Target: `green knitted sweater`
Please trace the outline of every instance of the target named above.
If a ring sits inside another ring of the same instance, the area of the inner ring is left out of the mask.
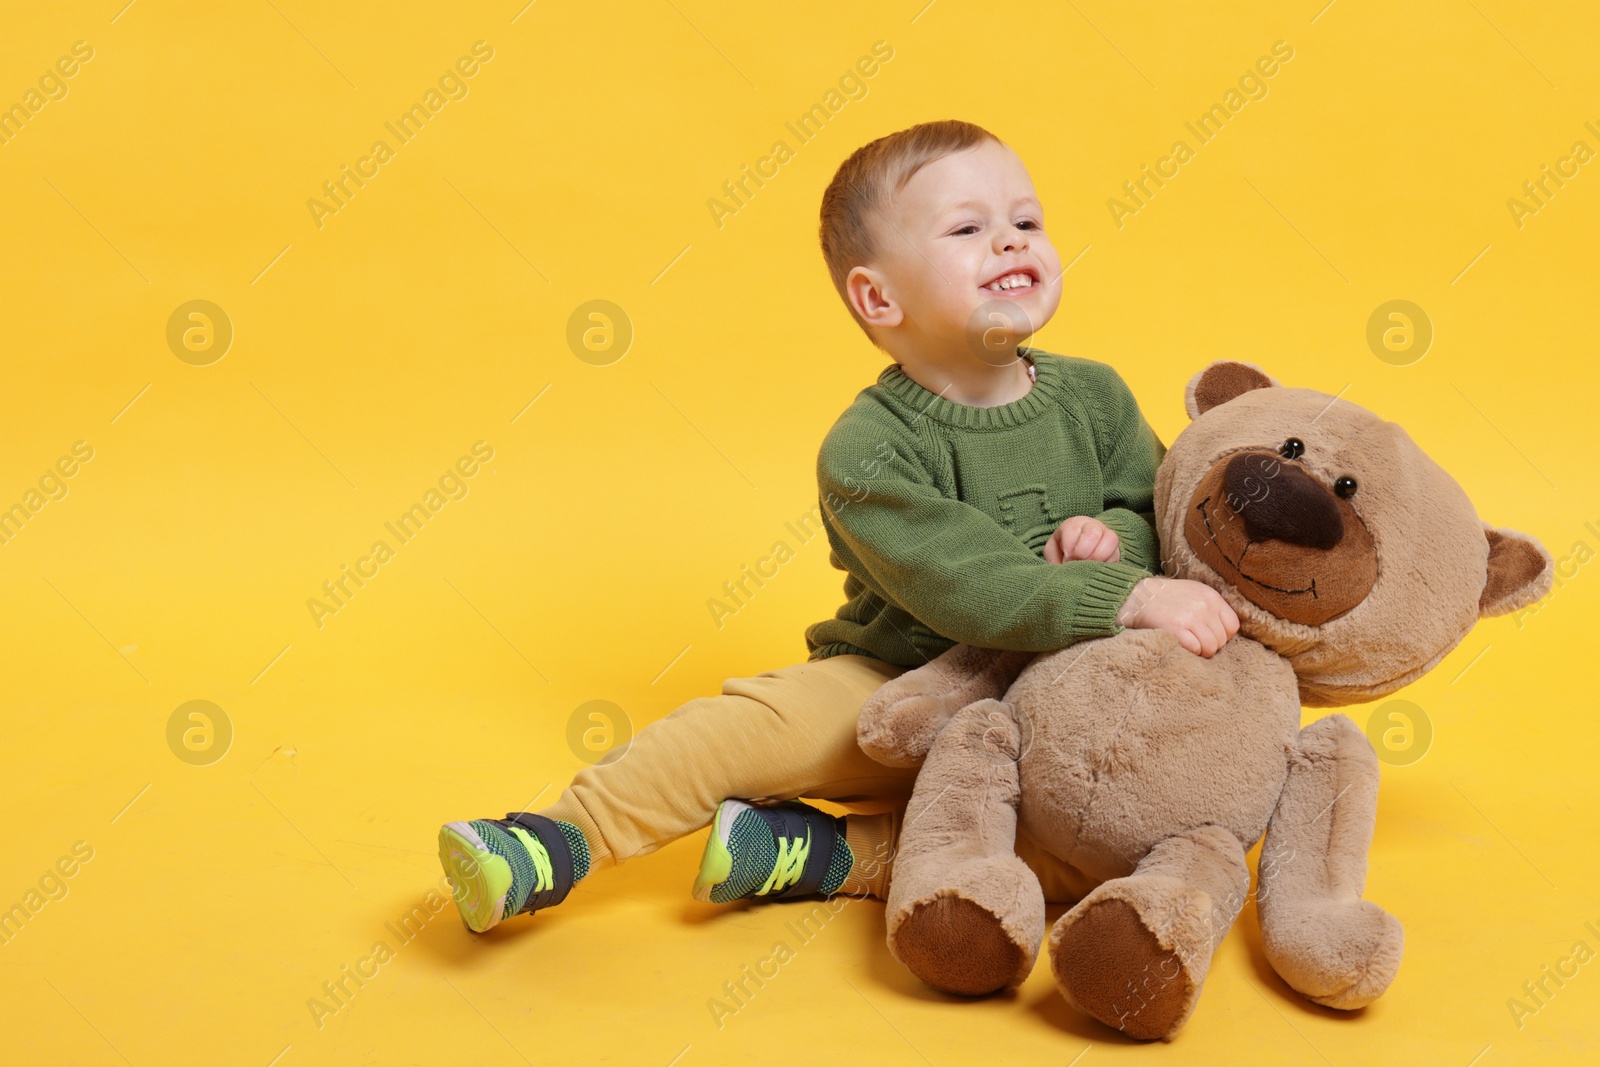
[[[805,634],[810,661],[850,652],[913,668],[960,642],[991,648],[1044,651],[1119,632],[1115,617],[1135,583],[1160,568],[1153,523],[1152,480],[1164,450],[1120,376],[1105,364],[1020,347],[1037,368],[1030,392],[1009,404],[984,409],[948,401],[913,381],[894,363],[859,394],[826,434],[818,458],[819,501],[834,566],[847,572],[844,603],[833,618],[810,625]],[[1076,515],[1096,516],[1119,535],[1121,562],[1045,562],[1042,549],[1061,521]]]

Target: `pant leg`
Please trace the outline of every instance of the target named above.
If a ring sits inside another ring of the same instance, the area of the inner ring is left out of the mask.
[[[915,778],[915,769],[884,767],[862,753],[855,738],[859,709],[871,693],[905,669],[867,657],[844,654],[725,681],[719,696],[692,699],[661,719],[640,729],[628,745],[578,773],[558,799],[538,814],[576,824],[586,837],[594,870],[651,852],[710,823],[717,805],[726,797],[787,799],[802,796],[854,804],[904,806]]]

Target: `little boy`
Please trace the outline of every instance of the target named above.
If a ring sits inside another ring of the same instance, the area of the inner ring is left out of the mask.
[[[857,712],[876,687],[961,642],[985,648],[1043,652],[1130,627],[1165,628],[1195,654],[1212,655],[1237,630],[1238,617],[1209,586],[1152,576],[1160,561],[1151,517],[1153,477],[1163,449],[1120,377],[1108,366],[1019,346],[1060,304],[1062,269],[1025,166],[1008,146],[972,123],[943,121],[922,124],[867,144],[843,163],[822,199],[820,242],[834,285],[868,338],[895,359],[832,425],[818,457],[819,492],[834,565],[847,571],[844,606],[806,631],[808,661],[724,682],[719,696],[694,699],[637,733],[630,745],[578,774],[555,802],[539,812],[445,824],[439,835],[440,855],[465,923],[475,931],[561,902],[577,880],[712,824],[693,896],[711,902],[835,894],[887,895],[894,841],[917,772],[875,764],[856,745]],[[799,796],[884,811],[835,817],[796,800]]]

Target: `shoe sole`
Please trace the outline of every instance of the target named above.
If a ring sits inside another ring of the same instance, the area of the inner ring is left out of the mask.
[[[737,815],[751,805],[734,799],[726,799],[718,804],[692,893],[694,899],[708,903],[714,903],[711,894],[715,887],[729,878],[732,871],[732,857],[727,842]]]
[[[453,898],[464,923],[473,932],[485,932],[504,919],[505,898],[510,889],[512,877],[509,865],[506,860],[490,851],[477,832],[466,822],[452,822],[442,826],[438,839],[439,859],[453,886]]]

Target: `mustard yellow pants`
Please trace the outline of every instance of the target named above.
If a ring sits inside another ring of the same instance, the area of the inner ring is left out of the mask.
[[[915,782],[916,769],[883,767],[861,751],[855,738],[859,708],[877,688],[906,669],[867,657],[845,654],[724,681],[720,695],[693,699],[643,729],[597,764],[580,771],[556,801],[538,813],[577,825],[588,842],[592,872],[650,853],[679,838],[709,825],[722,799],[819,799],[843,805],[852,815],[847,824],[847,838],[858,864],[840,892],[886,896],[900,823]],[[1018,854],[1039,874],[1048,900],[1075,900],[1085,891],[1071,871],[1019,834]]]

